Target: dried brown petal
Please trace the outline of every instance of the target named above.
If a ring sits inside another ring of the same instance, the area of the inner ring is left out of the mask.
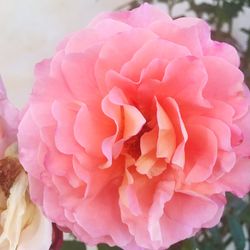
[[[10,157],[6,157],[6,158],[0,160],[0,187],[4,193],[7,198],[8,198],[10,189],[14,182],[17,176],[18,176],[22,169],[22,167],[17,158]]]

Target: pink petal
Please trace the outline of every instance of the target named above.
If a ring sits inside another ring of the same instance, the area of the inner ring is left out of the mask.
[[[195,18],[178,18],[171,23],[166,21],[159,21],[154,23],[149,27],[153,31],[163,39],[179,44],[187,48],[193,56],[200,57],[203,55],[203,46],[206,45],[208,39],[210,39],[210,30],[207,24],[203,21],[199,19]]]
[[[95,69],[95,73],[99,88],[103,93],[107,93],[107,87],[105,81],[106,73],[111,70],[119,72],[123,64],[128,61],[141,46],[151,39],[155,38],[155,35],[151,32],[146,30],[138,29],[134,29],[127,32],[120,33],[114,36],[104,44],[99,54],[99,57],[96,63]],[[129,40],[131,36],[135,38],[130,42],[129,46],[125,43],[123,41]],[[123,51],[123,53],[120,52]],[[112,57],[109,56],[112,55]]]
[[[242,137],[242,142],[237,146],[234,148],[236,152],[239,156],[248,157],[250,157],[250,125],[249,127],[250,121],[250,106],[247,108],[249,109],[246,115],[240,119],[235,122],[240,129],[242,133],[243,139]]]
[[[245,114],[247,110],[246,100],[244,96],[244,90],[243,81],[244,77],[241,71],[233,65],[222,59],[214,57],[205,57],[203,60],[208,76],[208,81],[204,90],[204,96],[209,99],[216,100],[224,101],[232,106],[236,112],[234,118],[238,118]]]
[[[164,100],[164,107],[166,111],[167,109],[168,114],[171,119],[173,125],[174,125],[176,140],[176,146],[174,154],[171,160],[171,163],[182,168],[184,167],[185,161],[185,146],[188,139],[188,135],[182,118],[181,115],[178,105],[175,100],[169,97]]]
[[[44,169],[44,166],[37,163],[38,158],[43,158],[45,155],[44,148],[39,152],[38,148],[40,143],[39,138],[39,131],[34,122],[31,115],[30,110],[28,110],[25,114],[22,120],[19,125],[19,132],[21,129],[22,133],[18,132],[18,140],[20,149],[19,150],[19,155],[20,161],[23,166],[25,170],[31,172],[33,177],[39,178],[41,173]],[[39,157],[37,156],[42,155]]]
[[[65,47],[65,52],[66,54],[81,53],[85,52],[88,49],[92,47],[93,47],[93,43],[96,47],[96,42],[101,40],[99,33],[92,29],[85,29],[75,33],[69,38]]]
[[[234,167],[230,172],[220,179],[220,183],[218,183],[219,186],[221,182],[221,184],[226,186],[227,190],[228,191],[232,192],[236,195],[240,197],[242,197],[247,194],[250,190],[250,159],[248,158],[243,158],[238,160],[238,161]]]
[[[96,172],[96,174],[92,175],[92,179],[88,186],[89,192],[92,194],[90,199],[86,199],[84,203],[79,203],[79,205],[75,211],[75,217],[78,224],[84,229],[89,232],[92,237],[97,238],[103,237],[107,235],[107,230],[112,238],[112,242],[120,245],[121,246],[126,245],[131,240],[131,236],[128,231],[126,225],[123,224],[121,220],[118,204],[118,188],[121,181],[121,177],[117,176],[110,174],[111,169],[106,169],[104,170],[97,170],[101,173]],[[96,188],[100,186],[98,193]],[[100,177],[102,178],[102,182],[100,182]],[[109,204],[113,204],[111,208]],[[91,191],[92,187],[95,189]],[[99,219],[101,215],[102,220]]]
[[[160,105],[156,100],[157,110],[157,121],[159,129],[159,131],[157,143],[157,149],[156,156],[159,158],[166,158],[169,162],[172,157],[174,153],[175,147],[176,149],[176,137],[174,127],[171,120],[170,119],[166,112]]]
[[[212,197],[209,198],[198,194],[186,192],[184,191],[180,193],[175,193],[173,197],[165,206],[164,210],[167,217],[182,224],[184,226],[188,226],[193,229],[198,228],[202,228],[204,224],[205,224],[211,221],[217,213],[218,209],[220,208],[222,204]],[[178,227],[174,229],[178,231]],[[225,198],[224,201],[225,204]],[[182,212],[185,211],[185,213]]]
[[[79,100],[82,102],[90,103],[97,102],[100,98],[100,94],[97,85],[94,73],[94,67],[97,57],[98,49],[94,48],[95,49],[85,51],[85,53],[81,54],[72,54],[65,56],[61,66],[64,77],[67,84],[75,99]]]
[[[74,104],[75,103],[63,103],[58,101],[54,101],[52,105],[52,113],[57,123],[55,134],[55,145],[57,149],[61,152],[65,154],[70,154],[70,155],[81,152],[82,150],[81,146],[79,145],[77,141],[74,137],[74,132],[73,128],[75,121],[75,120],[79,106]]]
[[[145,123],[146,121],[145,119],[138,109],[133,106],[129,105],[124,105],[124,131],[123,138],[126,140],[135,135],[139,132]]]
[[[139,81],[142,73],[142,71],[150,62],[156,58],[164,60],[167,62],[169,62],[174,59],[185,56],[190,55],[189,51],[184,47],[174,43],[166,41],[162,39],[157,38],[157,39],[152,40],[144,44],[144,46],[137,51],[136,51],[131,60],[124,64],[121,69],[121,74],[130,79],[131,79],[136,82]],[[157,50],[154,49],[157,47]]]
[[[231,131],[229,126],[228,126],[223,122],[219,119],[215,119],[203,116],[192,116],[188,121],[188,123],[197,125],[201,125],[210,129],[216,135],[219,148],[224,150],[229,151],[232,149],[231,146]]]
[[[90,27],[92,27],[99,23],[99,22],[103,22],[106,18],[111,18],[115,20],[118,20],[127,24],[133,27],[145,27],[158,20],[165,20],[170,22],[171,18],[164,12],[159,9],[152,6],[146,3],[135,9],[131,11],[127,11],[111,12],[102,14],[98,16],[91,22]]]
[[[187,127],[189,138],[186,148],[187,155],[186,162],[185,171],[187,175],[186,180],[187,183],[197,182],[201,182],[207,179],[211,174],[216,161],[217,155],[217,141],[216,137],[212,131],[205,127],[200,125],[193,125]]]
[[[105,138],[114,133],[115,129],[113,122],[100,111],[98,110],[94,113],[86,105],[82,105],[78,113],[77,114],[74,126],[74,136],[79,144],[85,149],[87,153],[99,156],[102,156],[102,143]]]
[[[204,55],[208,56],[212,56],[221,57],[237,67],[239,67],[240,63],[240,58],[235,48],[232,46],[226,43],[213,41],[214,42],[209,43],[207,47],[204,48]]]
[[[184,103],[188,103],[206,107],[209,107],[210,105],[203,95],[203,90],[207,82],[208,76],[203,65],[201,61],[192,57],[183,57],[185,58],[180,58],[173,61],[168,65],[166,69],[165,74],[163,81],[165,82],[164,87],[164,92],[175,99],[180,105]],[[190,98],[191,95],[194,98]],[[182,76],[185,75],[185,78]],[[179,73],[182,72],[182,74]]]

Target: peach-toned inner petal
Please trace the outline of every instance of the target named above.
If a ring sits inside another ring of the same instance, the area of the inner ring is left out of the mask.
[[[165,158],[169,162],[173,155],[174,151],[176,147],[176,137],[174,128],[172,123],[168,116],[161,106],[158,102],[156,102],[157,108],[157,121],[159,129],[157,144],[157,149],[156,156],[159,158]]]

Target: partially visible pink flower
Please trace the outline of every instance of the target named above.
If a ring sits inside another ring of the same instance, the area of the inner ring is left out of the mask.
[[[17,128],[19,123],[19,113],[17,109],[11,104],[7,98],[5,88],[0,76],[0,159],[3,158],[6,148],[16,141],[17,132]]]
[[[51,244],[52,232],[52,225],[44,216],[36,205],[31,202],[28,192],[28,178],[17,158],[17,128],[20,120],[19,115],[19,111],[11,104],[7,98],[3,83],[0,78],[0,250],[33,250],[34,248],[38,250],[48,250]]]
[[[36,68],[36,80],[26,111],[19,128],[19,144],[21,161],[29,175],[31,197],[43,210],[46,216],[63,228],[68,228],[81,240],[92,245],[102,242],[128,249],[164,249],[177,242],[193,235],[201,228],[208,228],[218,224],[226,202],[224,192],[229,191],[241,197],[250,190],[250,131],[249,92],[245,85],[242,72],[238,69],[239,58],[234,48],[227,44],[211,41],[210,30],[206,23],[196,18],[181,18],[174,20],[156,8],[149,5],[144,5],[132,11],[107,13],[98,17],[85,29],[70,36],[61,43],[53,57],[38,64]]]

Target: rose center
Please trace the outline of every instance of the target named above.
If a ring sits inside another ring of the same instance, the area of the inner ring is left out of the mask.
[[[140,140],[143,134],[146,132],[150,131],[152,129],[146,124],[145,124],[137,135],[133,136],[125,142],[123,148],[123,152],[130,155],[131,156],[136,160],[140,157],[141,153],[140,144]]]

